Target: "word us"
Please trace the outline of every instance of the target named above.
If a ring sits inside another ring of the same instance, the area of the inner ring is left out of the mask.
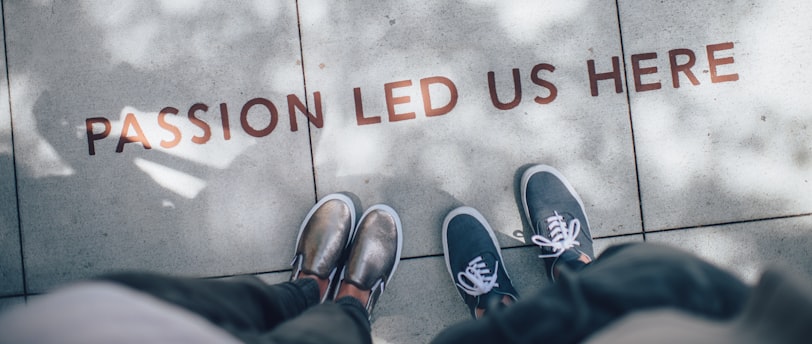
[[[219,122],[215,129],[221,129],[223,140],[230,141],[232,134],[232,115],[239,121],[239,128],[248,135],[259,138],[269,135],[277,128],[281,115],[275,103],[268,99],[259,97],[249,100],[239,107],[239,114],[232,114],[228,103],[221,103],[214,110],[204,103],[193,104],[184,112],[174,107],[164,107],[154,119],[166,138],[157,142],[164,150],[178,146],[184,139],[202,146],[211,140],[213,133],[211,118],[217,119],[211,112],[219,111]],[[410,96],[396,96],[397,92],[416,87],[420,90],[420,99],[425,117],[434,117],[446,115],[454,109],[459,98],[457,86],[452,80],[444,76],[433,76],[422,79],[396,81],[383,84],[386,122],[395,122],[414,119],[418,116],[415,112],[399,112],[396,107],[414,102]],[[697,76],[697,54],[693,50],[681,48],[667,51],[668,62],[667,66],[657,66],[658,52],[652,52],[630,55],[630,63],[635,92],[644,92],[662,89],[662,81],[643,81],[655,79],[661,68],[668,70],[673,88],[681,88],[681,80],[686,80],[694,86],[702,84]],[[138,143],[145,149],[152,149],[154,142],[149,141],[136,114],[127,113],[115,128],[110,120],[104,117],[86,118],[85,125],[89,155],[96,155],[96,141],[108,139],[113,133],[119,138],[114,152],[121,153],[128,143]],[[315,113],[310,112],[296,94],[288,94],[286,98],[288,124],[291,132],[299,131],[298,117],[303,117],[316,128],[323,128],[324,117],[321,93],[317,91],[313,93]],[[611,57],[612,70],[598,70],[595,60],[587,60],[586,76],[589,80],[591,97],[599,96],[599,86],[602,82],[613,86],[616,94],[623,93],[623,80],[619,57]],[[709,73],[711,83],[733,82],[739,79],[738,73],[719,74],[719,66],[734,64],[733,56],[717,57],[718,52],[733,50],[734,42],[706,45],[707,68],[701,73]],[[513,91],[510,100],[500,98],[497,92],[495,72],[489,71],[486,76],[491,103],[497,110],[507,110],[517,107],[523,100],[522,77],[519,68],[512,68]],[[552,64],[541,63],[532,67],[529,76],[531,82],[544,90],[543,95],[533,97],[534,102],[542,105],[551,103],[557,98],[558,88],[547,78],[557,70]],[[384,115],[371,115],[364,111],[362,89],[356,86],[353,90],[356,122],[358,126],[384,123]],[[431,98],[431,88],[445,88],[449,95],[446,104],[435,104]],[[193,128],[196,134],[184,133],[180,127],[167,120],[168,116],[184,118]]]

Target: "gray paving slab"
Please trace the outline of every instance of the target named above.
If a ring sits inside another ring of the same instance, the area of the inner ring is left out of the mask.
[[[812,259],[812,216],[796,217],[693,229],[649,233],[645,236],[647,241],[668,244],[688,250],[709,261],[727,270],[731,271],[749,283],[755,283],[766,267],[779,266],[795,273],[805,274],[812,279],[812,268],[809,263]]]
[[[24,293],[22,265],[17,206],[16,179],[14,167],[14,154],[12,144],[11,118],[8,104],[9,96],[5,63],[5,49],[0,51],[0,205],[0,254],[0,296],[5,295],[20,294]],[[4,42],[4,38],[0,38],[0,42]]]
[[[25,304],[25,298],[21,296],[16,297],[0,298],[0,314],[1,314],[10,310],[17,306]]]
[[[612,246],[627,243],[645,242],[642,234],[637,234],[635,235],[630,235],[617,237],[603,238],[595,239],[593,247],[596,257],[600,257],[601,254],[607,249]]]
[[[686,4],[680,1],[619,1],[619,3],[633,122],[645,224],[647,231],[812,213],[812,135],[809,92],[811,88],[812,71],[806,66],[812,57],[812,47],[808,43],[812,30],[812,3],[792,1],[718,1]]]
[[[348,2],[310,1],[299,2],[307,92],[320,92],[324,124],[312,132],[317,191],[320,196],[343,189],[356,193],[366,206],[386,202],[400,212],[405,231],[404,257],[442,253],[439,230],[446,212],[461,204],[478,208],[492,224],[504,246],[521,246],[526,229],[519,212],[517,192],[521,170],[530,163],[543,163],[559,167],[583,197],[597,237],[640,231],[640,216],[626,95],[616,93],[612,81],[599,84],[600,96],[591,96],[589,61],[594,60],[598,72],[612,69],[612,57],[621,55],[615,4],[610,1],[559,1],[531,4],[416,1]]]
[[[304,98],[295,1],[278,2],[9,2],[5,6],[12,112],[15,123],[15,152],[18,158],[20,202],[26,269],[30,290],[35,293],[62,282],[111,270],[138,269],[194,276],[214,276],[279,270],[287,265],[299,223],[315,199],[307,127],[293,128],[288,115],[288,100],[295,106]]]
[[[289,281],[291,273],[290,271],[286,271],[282,272],[277,272],[258,274],[254,275],[267,284],[276,284],[285,282]]]

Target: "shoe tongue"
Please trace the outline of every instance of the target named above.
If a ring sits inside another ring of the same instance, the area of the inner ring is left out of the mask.
[[[568,223],[575,218],[574,215],[569,212],[562,211],[558,211],[558,215],[562,216],[562,217],[566,223],[566,224],[570,224]]]
[[[568,249],[562,253],[559,259],[559,260],[564,261],[570,261],[577,260],[581,257],[580,252],[574,249]]]
[[[480,264],[484,263],[488,271],[487,275],[493,274],[496,264],[498,257],[494,253],[489,251],[484,251],[486,252],[481,252],[477,255],[476,255],[474,259],[481,258]],[[462,270],[459,271],[465,271],[473,261],[473,259],[469,261],[460,262]],[[498,268],[502,270],[501,263],[498,264],[501,266]]]
[[[494,267],[496,264],[497,256],[492,252],[488,251],[480,254],[480,256],[491,272],[492,274]]]

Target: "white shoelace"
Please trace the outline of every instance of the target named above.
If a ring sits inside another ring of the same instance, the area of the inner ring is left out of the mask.
[[[533,243],[541,247],[551,247],[553,254],[542,254],[538,256],[541,258],[547,258],[558,257],[568,249],[581,244],[576,240],[580,232],[580,222],[576,217],[567,224],[563,217],[555,211],[553,216],[548,217],[546,220],[548,230],[550,234],[550,239],[540,235],[533,235],[531,239]]]
[[[487,268],[486,264],[480,255],[469,262],[465,270],[457,274],[458,286],[464,290],[468,295],[475,296],[486,294],[494,287],[498,287],[497,279],[497,275],[499,264],[497,260],[495,266],[493,273]]]

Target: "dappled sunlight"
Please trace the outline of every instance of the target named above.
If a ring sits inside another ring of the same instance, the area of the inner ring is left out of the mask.
[[[368,130],[352,135],[342,136],[338,139],[329,143],[325,140],[321,141],[320,144],[326,144],[333,148],[336,152],[334,156],[329,157],[331,162],[337,163],[334,170],[326,173],[335,173],[335,175],[341,177],[378,174],[383,168],[385,154],[381,150],[382,146],[380,142],[385,141],[385,137],[376,131]],[[329,158],[325,156],[319,156],[314,160],[317,164],[322,162],[322,159]]]
[[[590,1],[581,0],[573,1],[536,1],[530,0],[505,2],[507,1],[490,1],[491,10],[498,14],[501,26],[507,33],[506,38],[513,40],[521,44],[532,44],[537,38],[538,34],[558,25],[571,23],[573,20],[577,20],[579,15],[590,5]],[[475,0],[481,4],[483,1]]]
[[[809,6],[801,6],[798,2],[791,0],[776,0],[774,1],[760,1],[756,10],[749,13],[751,17],[740,20],[736,29],[744,39],[740,43],[749,48],[747,54],[740,57],[758,63],[758,68],[749,71],[746,75],[755,87],[745,90],[744,98],[755,98],[778,114],[794,114],[800,109],[806,110],[812,107],[812,97],[807,95],[812,87],[812,69],[809,62],[812,61],[812,52],[807,41],[799,38],[812,37],[812,27],[809,23],[812,10]],[[808,110],[802,113],[807,123],[812,123],[812,115]]]
[[[42,135],[34,113],[35,104],[38,96],[32,94],[31,89],[36,86],[36,81],[27,74],[17,75],[11,81],[13,101],[16,106],[13,118],[15,137],[15,151],[18,156],[22,156],[21,152],[25,152],[25,159],[17,159],[18,172],[34,178],[59,177],[71,176],[75,173],[74,169],[58,152],[48,138]],[[51,124],[63,127],[69,126],[66,120]]]
[[[648,98],[640,97],[634,99],[632,106],[636,109],[645,109],[646,116],[634,122],[638,131],[652,137],[658,138],[656,143],[658,152],[656,159],[658,171],[654,174],[658,176],[658,185],[664,192],[669,193],[679,192],[694,182],[692,174],[684,173],[672,173],[676,171],[692,171],[701,172],[706,170],[710,161],[708,153],[702,145],[710,142],[694,142],[692,138],[681,135],[673,129],[678,126],[677,119],[671,114],[678,113],[678,108],[669,102],[664,102],[659,98]]]
[[[150,4],[136,0],[108,2],[91,1],[82,3],[104,34],[104,45],[113,63],[127,63],[140,69],[152,69],[165,67],[175,63],[181,58],[187,63],[194,61],[204,67],[216,68],[218,63],[222,63],[218,58],[222,53],[245,43],[243,39],[268,23],[278,21],[283,12],[289,12],[294,10],[292,2],[275,2],[256,0],[245,3],[249,6],[235,6],[229,2],[204,3],[197,1],[185,1],[166,0],[158,1],[157,12]],[[187,29],[195,26],[195,30]],[[228,54],[241,52],[235,51]]]
[[[695,8],[709,14],[706,18],[690,16],[675,10],[682,5],[674,3],[663,5],[653,2],[640,5],[656,8],[649,16],[644,17],[621,10],[627,55],[651,52],[640,65],[655,71],[641,76],[642,85],[660,84],[656,90],[638,90],[633,82],[635,70],[629,56],[625,59],[629,81],[632,119],[634,124],[641,193],[647,231],[808,213],[812,204],[812,186],[809,182],[812,166],[809,153],[812,149],[808,93],[812,72],[805,65],[812,57],[812,51],[803,41],[812,31],[806,19],[812,8],[785,1],[761,1],[730,7],[708,3]],[[694,74],[692,81],[676,66],[690,64]],[[680,58],[669,63],[671,49],[680,49]],[[673,34],[677,27],[685,31],[682,36]],[[684,53],[696,54],[689,63]],[[630,9],[637,6],[624,4]]]
[[[194,199],[206,186],[206,181],[191,175],[145,159],[136,158],[133,163],[145,173],[149,175],[157,184],[187,199]]]
[[[6,2],[4,8],[11,105],[14,127],[14,158],[16,162],[20,218],[26,229],[30,291],[39,292],[58,283],[107,271],[130,268],[206,276],[284,268],[277,260],[287,255],[301,211],[313,203],[314,193],[306,118],[296,103],[291,111],[286,101],[304,100],[295,1],[122,1],[112,3],[89,1],[74,3],[46,1]],[[288,119],[293,110],[299,127]],[[48,209],[49,216],[38,215]]]
[[[53,147],[47,141],[43,140],[36,143],[34,147],[27,147],[30,149],[28,157],[32,160],[26,160],[21,163],[22,166],[33,178],[58,177],[72,176],[76,171],[63,161]]]
[[[11,140],[12,136],[11,119],[8,111],[8,107],[4,106],[2,111],[0,111],[0,155],[10,155],[13,153],[13,149]],[[8,88],[4,85],[0,85],[0,102],[7,105],[8,99]]]
[[[160,8],[163,13],[175,15],[180,17],[188,15],[196,15],[201,11],[203,3],[199,1],[193,0],[160,0],[156,2],[159,4]]]
[[[437,144],[425,148],[415,160],[416,166],[425,166],[441,161],[444,165],[442,169],[431,170],[427,171],[427,180],[438,182],[437,187],[450,194],[459,194],[470,188],[476,179],[475,176],[476,171],[490,167],[486,166],[477,166],[473,165],[472,161],[466,158],[466,153],[459,150],[464,149],[455,144],[446,146],[447,145]]]

